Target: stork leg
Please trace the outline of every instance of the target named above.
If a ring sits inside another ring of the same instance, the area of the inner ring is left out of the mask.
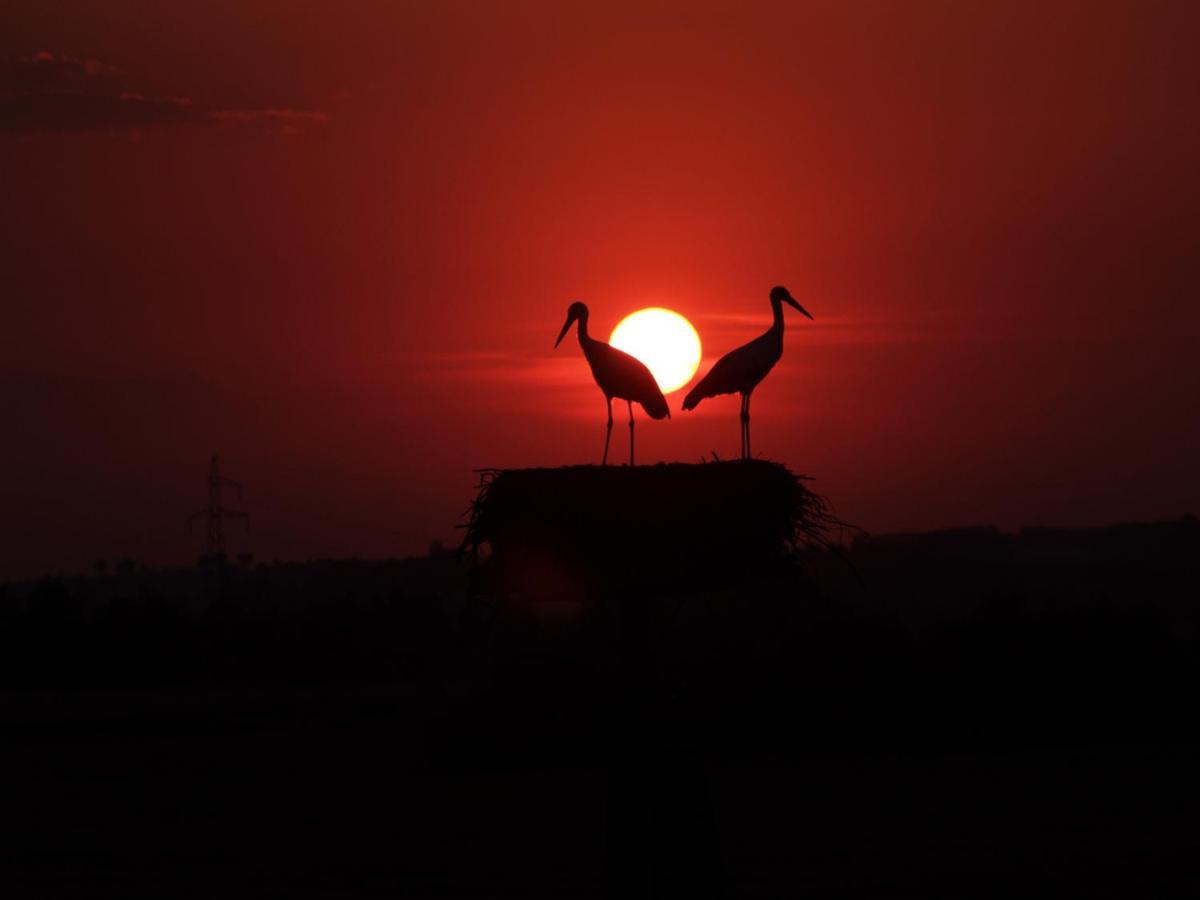
[[[611,407],[611,397],[606,397],[607,403],[607,423],[605,444],[602,462],[602,466],[607,465],[607,457],[613,424],[613,419]]]
[[[745,450],[747,460],[752,458],[751,442],[750,429],[751,431],[750,412],[750,406],[751,396],[748,392],[745,397]]]
[[[634,421],[632,407],[632,402],[627,400],[629,415],[630,456],[630,466],[634,466]]]
[[[745,426],[744,422],[745,410],[745,396],[740,394],[739,421],[739,459],[745,459]]]
[[[743,393],[741,396],[741,406],[739,415],[741,448],[740,449],[741,459],[747,459],[749,455],[749,438],[748,423],[749,417],[748,406],[749,396]]]

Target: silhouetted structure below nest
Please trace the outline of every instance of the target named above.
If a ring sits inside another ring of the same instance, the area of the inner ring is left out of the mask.
[[[483,470],[479,492],[471,507],[463,549],[474,562],[476,588],[490,593],[582,599],[616,590],[667,593],[736,582],[786,567],[796,550],[807,546],[830,547],[841,525],[824,499],[804,486],[803,479],[776,462],[742,461],[626,467],[581,466],[533,469]]]

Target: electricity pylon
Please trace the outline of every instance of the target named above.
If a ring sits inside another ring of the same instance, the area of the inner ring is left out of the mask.
[[[192,523],[201,516],[207,517],[207,558],[211,560],[221,560],[225,559],[224,538],[224,521],[225,517],[242,519],[245,523],[248,532],[248,515],[243,512],[226,508],[222,505],[222,489],[228,487],[236,489],[237,499],[241,501],[241,485],[234,480],[222,477],[219,470],[218,456],[214,453],[210,462],[208,481],[208,507],[189,516],[189,533],[193,533]]]

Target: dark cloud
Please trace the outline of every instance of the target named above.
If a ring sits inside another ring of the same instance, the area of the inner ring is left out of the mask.
[[[208,116],[184,101],[155,99],[129,93],[114,96],[59,92],[18,94],[0,98],[0,130],[20,133],[44,131],[49,132],[132,130],[150,127],[191,123],[205,120]]]
[[[119,68],[97,60],[60,55],[42,51],[0,65],[0,133],[136,131],[149,128],[207,124],[256,125],[283,133],[295,133],[329,120],[324,112],[286,108],[228,110],[198,105],[185,96],[154,96],[130,89]]]
[[[112,80],[120,73],[116,67],[96,60],[53,54],[47,51],[41,51],[31,55],[15,59],[0,69],[0,93],[34,93],[79,90],[90,82]]]
[[[213,110],[207,114],[210,119],[221,122],[240,123],[244,124],[259,123],[277,127],[281,132],[294,133],[302,130],[306,127],[328,122],[329,116],[325,113],[317,111],[269,108],[256,110]]]

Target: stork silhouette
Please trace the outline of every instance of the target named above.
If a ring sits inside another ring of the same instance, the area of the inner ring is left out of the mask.
[[[718,360],[704,377],[685,397],[682,406],[685,411],[694,409],[703,399],[735,392],[741,394],[741,459],[750,459],[750,396],[754,389],[766,376],[782,355],[784,323],[782,304],[787,303],[809,318],[814,318],[781,286],[775,286],[769,294],[773,313],[773,323],[767,331],[752,341],[730,352]]]
[[[573,324],[578,322],[578,339],[595,381],[606,397],[608,412],[606,436],[602,465],[606,465],[613,421],[611,406],[613,397],[625,400],[629,410],[630,466],[634,465],[634,423],[632,403],[637,401],[652,419],[670,418],[669,407],[652,373],[642,362],[630,355],[588,335],[587,328],[589,312],[587,306],[581,302],[574,302],[568,308],[566,321],[554,345],[557,348]]]

